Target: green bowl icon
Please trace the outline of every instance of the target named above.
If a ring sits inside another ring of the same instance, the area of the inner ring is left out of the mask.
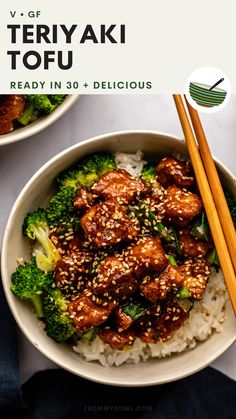
[[[189,91],[190,95],[195,102],[199,105],[207,107],[212,107],[217,106],[223,103],[227,94],[225,90],[217,88],[210,90],[211,86],[209,85],[199,83],[191,82],[190,81]]]

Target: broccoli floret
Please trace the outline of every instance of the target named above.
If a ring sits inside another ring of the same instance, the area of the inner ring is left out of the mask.
[[[151,163],[147,163],[143,168],[141,174],[141,178],[146,181],[147,185],[148,184],[156,177],[156,172],[155,165]]]
[[[38,95],[25,95],[27,102],[27,106],[22,114],[17,120],[20,124],[25,126],[39,117],[43,113],[49,114],[59,106],[63,101],[66,95],[46,95],[40,94]]]
[[[53,105],[47,95],[42,94],[38,94],[36,95],[27,95],[26,98],[30,103],[33,103],[35,109],[39,111],[40,113],[44,113],[48,114],[55,110],[55,105]]]
[[[26,100],[32,104],[33,104],[35,110],[39,111],[41,113],[49,114],[57,108],[63,101],[65,97],[65,95],[53,95],[38,94],[34,95],[26,95]]]
[[[94,183],[97,181],[98,177],[97,173],[92,172],[88,173],[84,172],[84,170],[79,168],[75,169],[73,169],[67,172],[63,175],[63,179],[57,178],[58,181],[60,189],[62,189],[73,188],[74,192],[79,188],[83,186],[90,188],[89,187]]]
[[[47,271],[52,270],[55,264],[60,258],[60,254],[58,250],[52,242],[49,237],[49,228],[46,217],[46,210],[39,208],[38,210],[30,213],[25,217],[23,225],[23,234],[27,237],[33,240],[37,240],[42,247],[46,255],[44,255],[39,249],[36,253],[37,266],[41,269]]]
[[[12,292],[17,295],[21,299],[28,300],[32,303],[38,318],[43,318],[43,310],[41,297],[44,291],[46,291],[50,288],[53,281],[52,273],[45,273],[37,267],[35,257],[33,257],[30,263],[26,262],[23,264],[18,266],[15,272],[12,274],[11,279],[12,283],[11,288]]]
[[[62,104],[62,103],[64,100],[66,96],[67,95],[59,94],[57,95],[48,95],[48,97],[54,106],[57,107]]]
[[[116,167],[115,158],[113,154],[109,153],[97,153],[83,159],[81,162],[82,169],[87,173],[96,173],[99,175],[101,175],[106,172],[112,170]]]
[[[229,191],[225,191],[225,195],[228,205],[232,218],[233,221],[236,228],[236,201],[233,195]]]
[[[46,212],[48,222],[51,227],[56,227],[59,223],[64,222],[69,222],[73,218],[74,214],[73,199],[75,192],[74,188],[70,187],[61,190],[52,197],[47,207]]]
[[[26,107],[22,114],[20,116],[17,120],[21,125],[25,126],[29,124],[31,122],[36,119],[37,115],[37,111],[35,110],[34,103],[32,102],[30,102]]]
[[[114,155],[110,153],[96,153],[83,159],[73,168],[64,172],[58,176],[57,180],[58,186],[62,189],[70,187],[76,190],[80,187],[86,187],[91,188],[92,184],[96,182],[100,176],[108,171],[113,170],[116,166]]]
[[[74,334],[75,330],[72,324],[72,321],[68,314],[67,309],[68,302],[64,297],[59,289],[53,288],[43,299],[43,303],[44,317],[46,328],[47,335],[53,339],[58,343],[62,343],[68,339]]]

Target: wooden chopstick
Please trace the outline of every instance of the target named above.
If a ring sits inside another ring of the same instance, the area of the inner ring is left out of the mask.
[[[214,200],[221,223],[222,227],[228,247],[231,257],[235,272],[236,270],[236,232],[223,190],[208,144],[200,119],[198,113],[188,102],[185,97],[186,102],[198,144],[201,157],[203,162],[210,186]]]
[[[199,189],[203,202],[210,227],[212,235],[226,283],[229,293],[234,312],[236,315],[236,279],[234,269],[219,218],[212,194],[200,155],[189,120],[180,94],[173,95],[176,107],[184,134],[188,150],[195,174]]]

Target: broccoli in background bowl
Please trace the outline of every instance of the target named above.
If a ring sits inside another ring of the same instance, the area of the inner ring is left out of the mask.
[[[38,119],[41,115],[49,114],[55,110],[64,100],[66,95],[51,95],[40,94],[36,95],[0,95],[0,135],[4,135],[9,133],[13,131],[18,127],[22,126],[26,126],[30,123]]]
[[[79,97],[79,95],[44,95],[40,94],[38,95],[0,95],[0,146],[19,141],[32,136],[41,131],[58,119],[72,106]]]
[[[26,95],[24,96],[26,104],[24,111],[16,121],[24,126],[28,125],[30,122],[35,121],[39,117],[44,114],[49,114],[55,110],[59,105],[61,105],[64,100],[66,95],[48,95],[40,94],[38,95]]]

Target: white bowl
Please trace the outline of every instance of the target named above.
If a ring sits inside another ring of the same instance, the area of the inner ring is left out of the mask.
[[[198,344],[196,348],[162,359],[153,359],[146,362],[142,362],[137,365],[124,364],[119,367],[111,367],[107,368],[92,362],[86,362],[67,345],[59,345],[49,338],[40,326],[36,317],[25,303],[17,299],[10,290],[11,274],[16,269],[16,259],[20,257],[29,258],[28,241],[22,237],[22,223],[26,213],[47,203],[54,190],[53,183],[54,177],[61,171],[67,168],[85,155],[97,151],[115,151],[134,152],[140,149],[144,151],[145,155],[153,157],[175,153],[186,154],[185,143],[178,138],[167,134],[147,131],[131,131],[114,133],[93,138],[73,146],[57,155],[42,167],[29,181],[21,192],[14,205],[8,220],[3,241],[2,254],[2,279],[7,300],[11,310],[20,328],[34,346],[55,363],[73,373],[85,378],[102,383],[121,386],[145,386],[164,383],[176,380],[192,374],[208,365],[224,352],[236,340],[236,322],[230,303],[227,304],[227,319],[223,325],[223,333],[215,333],[207,340]],[[224,184],[236,195],[235,178],[223,165],[216,160],[217,165]]]
[[[16,142],[32,136],[40,132],[53,123],[69,110],[72,105],[79,99],[79,95],[76,94],[72,95],[68,95],[62,103],[61,105],[48,115],[42,116],[35,121],[31,123],[24,127],[20,127],[16,129],[10,133],[4,135],[0,135],[0,146],[1,146]]]

